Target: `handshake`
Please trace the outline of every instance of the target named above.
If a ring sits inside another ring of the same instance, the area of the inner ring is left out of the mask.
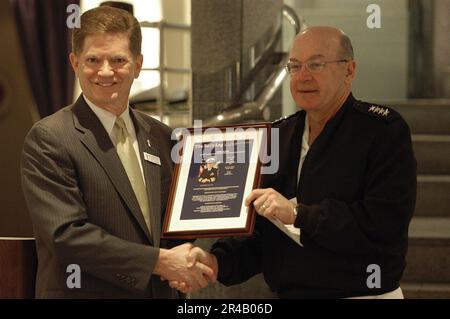
[[[170,287],[177,289],[184,293],[192,292],[201,288],[205,288],[209,283],[213,283],[217,280],[218,266],[216,257],[200,248],[194,246],[190,243],[186,243],[170,249],[160,249],[160,254],[154,269],[154,273],[160,276],[162,280],[168,280]]]

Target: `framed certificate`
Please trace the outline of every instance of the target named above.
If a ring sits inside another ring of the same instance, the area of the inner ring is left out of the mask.
[[[255,213],[253,206],[245,207],[245,199],[253,189],[258,187],[260,182],[260,174],[261,158],[266,154],[267,142],[270,132],[270,123],[260,123],[260,124],[188,129],[184,131],[181,142],[181,147],[178,160],[175,167],[163,228],[162,238],[183,238],[216,237],[243,235],[251,235],[254,227]]]

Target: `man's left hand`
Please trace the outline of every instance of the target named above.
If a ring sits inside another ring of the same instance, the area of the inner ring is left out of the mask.
[[[246,199],[245,203],[248,207],[253,201],[253,205],[257,213],[267,218],[275,218],[279,220],[285,224],[293,224],[295,220],[294,210],[295,204],[290,201],[278,192],[271,188],[265,189],[254,189]]]

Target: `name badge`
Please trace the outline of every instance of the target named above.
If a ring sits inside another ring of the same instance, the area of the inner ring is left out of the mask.
[[[161,162],[159,157],[145,152],[143,153],[144,155],[144,159],[147,161],[161,166]]]

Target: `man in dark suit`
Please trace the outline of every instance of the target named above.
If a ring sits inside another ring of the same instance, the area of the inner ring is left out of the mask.
[[[124,10],[108,7],[100,7],[88,11],[81,16],[81,28],[74,30],[72,40],[73,51],[70,55],[71,64],[79,79],[83,93],[75,103],[36,123],[30,131],[25,141],[22,160],[22,177],[23,189],[34,227],[39,264],[36,285],[36,297],[41,298],[164,298],[177,297],[177,293],[164,280],[185,280],[197,288],[206,287],[207,279],[214,280],[214,274],[210,268],[200,263],[190,266],[186,258],[193,244],[187,243],[176,246],[160,239],[161,221],[165,210],[172,174],[173,162],[170,157],[172,144],[170,128],[161,123],[128,107],[128,97],[133,80],[138,77],[143,62],[140,27],[136,19]]]

